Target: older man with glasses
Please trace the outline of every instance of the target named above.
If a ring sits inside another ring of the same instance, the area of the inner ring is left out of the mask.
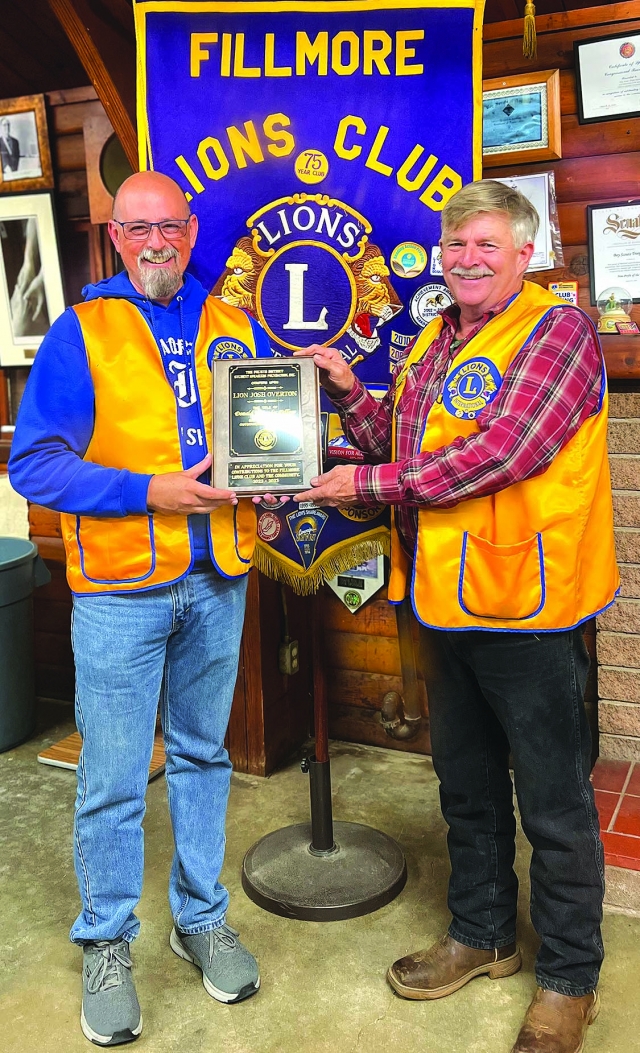
[[[240,356],[270,355],[267,336],[247,314],[210,296],[186,270],[199,227],[179,186],[166,176],[151,172],[132,175],[117,193],[109,233],[126,271],[85,289],[85,302],[69,309],[55,322],[38,352],[18,418],[10,466],[12,485],[30,500],[60,511],[74,606],[72,632],[76,669],[76,716],[83,743],[79,766],[74,836],[75,865],[83,908],[71,930],[71,940],[84,948],[82,1030],[93,1043],[104,1046],[133,1041],[142,1031],[142,1018],[132,978],[129,945],[140,929],[134,912],[142,891],[144,799],[159,704],[166,750],[166,777],[175,848],[168,895],[174,923],[169,943],[177,955],[201,968],[205,990],[220,1002],[233,1003],[253,995],[260,985],[257,962],[226,923],[228,893],[220,883],[231,766],[224,743],[236,675],[248,570],[255,538],[255,514],[251,502],[209,485],[211,413],[211,360],[219,343],[233,341]]]

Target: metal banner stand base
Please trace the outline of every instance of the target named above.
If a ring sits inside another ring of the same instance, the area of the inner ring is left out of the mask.
[[[283,828],[266,835],[250,848],[243,861],[242,885],[249,898],[264,909],[281,916],[312,921],[332,921],[356,917],[373,912],[395,898],[404,887],[407,878],[406,861],[397,842],[382,832],[360,824],[347,822],[332,823],[330,764],[328,754],[328,715],[322,673],[319,599],[314,597],[313,625],[314,707],[316,742],[316,755],[303,761],[302,770],[310,775],[311,822]]]

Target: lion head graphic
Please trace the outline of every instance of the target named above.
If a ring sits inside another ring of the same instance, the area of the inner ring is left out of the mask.
[[[233,306],[245,309],[255,315],[255,293],[257,281],[261,270],[265,262],[265,258],[256,252],[251,238],[246,236],[238,240],[225,264],[226,269],[217,282],[213,290],[213,295]]]
[[[402,304],[389,280],[390,271],[385,262],[380,248],[374,244],[368,244],[361,258],[353,262],[352,271],[355,279],[358,298],[355,316],[348,330],[349,334],[363,352],[369,356],[381,344],[377,328],[388,321],[402,309]]]

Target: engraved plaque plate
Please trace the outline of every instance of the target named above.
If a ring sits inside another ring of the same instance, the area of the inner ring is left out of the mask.
[[[310,479],[321,473],[319,388],[316,368],[312,359],[275,358],[269,359],[213,360],[213,487],[235,491],[238,495],[291,494],[310,488]]]

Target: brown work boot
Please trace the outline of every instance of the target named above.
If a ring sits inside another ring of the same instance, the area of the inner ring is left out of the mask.
[[[399,959],[388,970],[387,979],[396,992],[404,998],[422,1000],[438,999],[455,992],[476,976],[486,974],[493,979],[512,975],[521,968],[521,954],[515,943],[499,949],[487,950],[472,948],[460,943],[447,934],[441,938],[431,947]]]
[[[568,996],[549,990],[538,988],[527,1012],[512,1053],[581,1053],[585,1040],[587,1028],[597,1017],[600,1007],[599,997],[597,991],[578,997]]]

